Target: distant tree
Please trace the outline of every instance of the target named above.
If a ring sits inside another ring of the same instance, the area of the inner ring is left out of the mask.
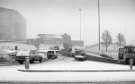
[[[112,35],[111,37],[109,30],[108,32],[107,30],[103,32],[102,35],[103,44],[104,44],[106,48],[106,53],[108,51],[108,47],[112,44]]]
[[[117,42],[119,46],[123,46],[126,45],[126,40],[124,35],[120,33],[118,33],[117,38]]]
[[[72,44],[70,35],[69,35],[65,33],[63,36],[63,43],[64,49],[68,50],[71,49],[72,49]]]

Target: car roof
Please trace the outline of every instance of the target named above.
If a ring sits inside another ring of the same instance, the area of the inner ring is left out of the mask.
[[[60,51],[58,50],[38,50],[38,52],[43,52],[54,51]]]
[[[127,46],[123,47],[125,48],[135,48],[135,46],[129,45]]]

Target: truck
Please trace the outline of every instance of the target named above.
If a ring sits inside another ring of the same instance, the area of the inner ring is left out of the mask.
[[[133,63],[135,63],[135,46],[124,46],[123,48],[119,48],[118,57],[118,62],[121,63],[129,64],[130,59],[133,59]]]

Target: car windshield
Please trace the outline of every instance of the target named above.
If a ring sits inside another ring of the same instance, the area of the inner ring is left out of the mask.
[[[48,53],[54,53],[54,51],[48,51]]]
[[[135,48],[126,48],[125,51],[127,53],[135,53]]]

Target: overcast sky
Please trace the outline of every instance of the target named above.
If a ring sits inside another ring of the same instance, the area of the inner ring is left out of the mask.
[[[98,42],[98,26],[97,7],[97,0],[0,0],[0,6],[3,7],[14,9],[18,10],[26,19],[27,23],[27,36],[28,38],[32,38],[36,37],[36,35],[40,33],[51,34],[60,34],[67,33],[71,35],[72,39],[77,40],[79,40],[80,24],[79,8],[82,8],[82,38],[85,42],[85,44],[93,44]],[[100,0],[101,12],[101,33],[105,30],[109,30],[114,39],[116,39],[116,35],[119,33],[123,33],[127,39],[128,43],[134,43],[135,45],[135,0]]]

